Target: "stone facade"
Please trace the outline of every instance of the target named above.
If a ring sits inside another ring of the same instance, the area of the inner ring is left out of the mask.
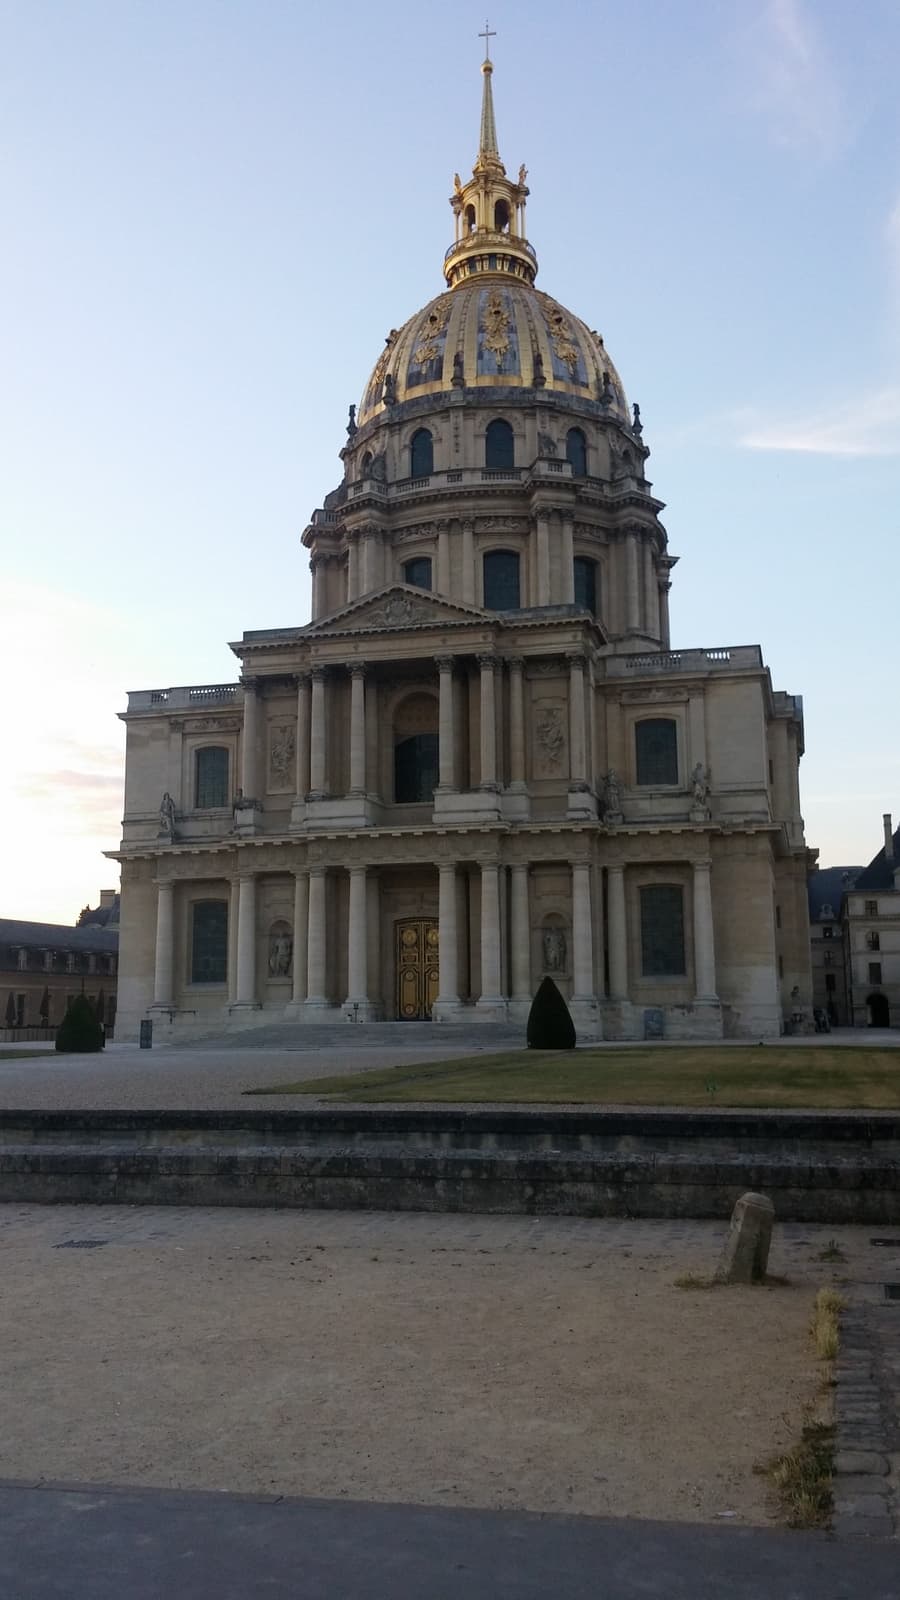
[[[104,890],[98,909],[85,908],[76,927],[12,919],[0,919],[0,1032],[10,1040],[37,1029],[48,1031],[59,1025],[71,1000],[83,991],[101,1013],[108,1032],[112,1032],[116,1016],[118,948],[118,895]]]
[[[389,338],[347,427],[343,479],[303,533],[313,575],[312,621],[303,626],[248,632],[232,646],[242,666],[239,682],[129,695],[121,916],[120,1037],[132,1037],[145,1014],[173,1033],[245,1026],[265,1015],[304,1020],[404,1018],[523,1020],[540,977],[550,972],[567,998],[580,1035],[607,1038],[777,1036],[785,1013],[811,1007],[805,847],[797,781],[804,729],[799,698],[774,691],[758,646],[672,649],[668,605],[673,558],[645,469],[649,451],[601,336],[533,286],[537,258],[524,236],[525,174],[512,184],[496,152],[489,63],[485,63],[482,144],[471,181],[453,190],[456,237],[445,258],[446,291]]]
[[[860,872],[844,896],[841,911],[848,1021],[850,1025],[900,1028],[900,827],[894,832],[891,813],[883,816],[884,845],[867,867]]]

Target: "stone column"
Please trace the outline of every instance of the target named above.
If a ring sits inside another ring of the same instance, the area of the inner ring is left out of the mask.
[[[321,1008],[327,1006],[326,985],[326,869],[320,866],[310,868],[309,879],[308,910],[308,960],[306,1005]]]
[[[640,628],[640,597],[639,593],[637,537],[635,531],[628,531],[625,540],[625,584],[626,606],[626,632],[637,632]]]
[[[496,790],[496,747],[495,656],[482,654],[477,657],[480,670],[481,711],[480,768],[480,789]]]
[[[524,659],[520,657],[513,657],[508,660],[509,673],[510,761],[510,787],[520,788],[524,786],[525,776],[525,731],[523,683]]]
[[[439,988],[438,1003],[442,1006],[455,1007],[459,1005],[457,906],[457,893],[456,868],[454,864],[441,863],[439,867]]]
[[[462,524],[462,598],[464,603],[474,605],[476,592],[475,581],[474,526],[471,520],[465,520]]]
[[[172,1009],[174,1002],[174,884],[170,882],[160,882],[157,887],[157,913],[153,1008]]]
[[[310,797],[322,798],[326,792],[326,668],[317,666],[312,668],[311,677],[310,773]]]
[[[645,591],[645,629],[654,639],[659,637],[659,593],[652,542],[649,538],[643,544]]]
[[[309,870],[305,868],[295,872],[293,940],[293,973],[292,1002],[297,1005],[305,1001],[307,990],[308,966]]]
[[[529,865],[516,864],[511,867],[511,978],[512,1000],[529,1001],[531,997],[531,938],[529,900]]]
[[[241,752],[241,777],[240,786],[245,800],[256,799],[258,791],[258,764],[259,704],[256,681],[251,678],[242,680],[243,694],[243,718]]]
[[[350,665],[351,683],[350,753],[350,793],[360,797],[366,793],[366,732],[365,709],[366,694],[365,679],[365,662],[355,661]]]
[[[573,972],[573,1000],[594,1000],[593,932],[591,900],[590,866],[586,863],[572,863],[573,944],[572,968]]]
[[[477,1006],[494,1008],[502,1005],[499,897],[499,865],[495,862],[481,864],[481,991]]]
[[[368,1000],[368,922],[367,899],[367,874],[365,866],[351,867],[349,874],[348,961],[348,987],[346,1007],[366,1008]]]
[[[543,606],[551,603],[550,584],[550,546],[548,517],[546,513],[538,513],[536,533],[537,575],[537,592],[536,605]]]
[[[363,593],[369,593],[381,586],[382,579],[381,566],[381,545],[380,530],[371,527],[365,529],[363,535]]]
[[[236,1005],[252,1007],[257,1004],[256,987],[256,878],[252,875],[240,876],[239,885],[236,997]]]
[[[581,654],[572,654],[568,657],[570,674],[569,679],[569,735],[570,757],[570,782],[572,786],[583,786],[586,780],[585,771],[585,693],[584,680],[585,660]]]
[[[301,673],[297,680],[296,767],[296,793],[298,799],[304,799],[310,788],[310,678],[308,673]]]
[[[573,522],[571,516],[563,514],[561,529],[560,563],[561,567],[561,603],[572,604],[575,598],[574,575],[574,555]]]
[[[315,621],[322,612],[322,595],[323,591],[322,570],[322,563],[319,557],[313,556],[310,560],[309,566],[311,575],[311,620]]]
[[[237,996],[237,935],[239,919],[239,898],[240,884],[238,878],[231,879],[228,918],[227,981],[227,996],[229,1005],[235,1004]]]
[[[662,647],[667,650],[670,648],[669,593],[672,584],[667,581],[659,584],[660,634]]]
[[[611,865],[608,870],[608,897],[609,979],[611,999],[624,1000],[628,998],[628,967],[626,905],[624,879],[624,867]]]
[[[347,596],[348,602],[354,601],[360,595],[360,554],[358,534],[356,530],[350,530],[347,536]]]
[[[451,656],[441,656],[435,658],[439,674],[439,786],[443,791],[456,789],[455,774],[455,733],[453,668],[455,659]]]
[[[715,959],[711,883],[711,862],[694,862],[693,875],[693,915],[695,979],[697,1000],[716,1000]]]
[[[446,520],[441,520],[438,524],[437,577],[436,589],[439,594],[449,596],[451,592],[450,569],[450,542],[449,525]]]

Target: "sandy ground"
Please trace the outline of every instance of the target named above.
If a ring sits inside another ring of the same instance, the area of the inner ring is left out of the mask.
[[[791,1287],[690,1293],[672,1286],[679,1272],[713,1266],[724,1230],[711,1224],[332,1213],[10,1206],[0,1209],[0,1377],[4,1397],[0,1476],[294,1494],[693,1520],[768,1521],[765,1484],[753,1465],[793,1439],[822,1378],[807,1335],[813,1292],[831,1274],[812,1258],[832,1230],[796,1227],[779,1230],[771,1269],[791,1274]],[[106,1241],[93,1248],[71,1248],[72,1240]]]

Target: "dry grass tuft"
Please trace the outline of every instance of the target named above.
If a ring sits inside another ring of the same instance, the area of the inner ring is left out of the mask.
[[[716,1279],[692,1272],[687,1272],[673,1280],[674,1286],[679,1289],[691,1291],[711,1289],[716,1286]]]
[[[835,1430],[833,1426],[819,1422],[811,1422],[804,1426],[800,1442],[785,1454],[775,1458],[768,1464],[767,1473],[778,1497],[782,1514],[789,1527],[799,1529],[809,1529],[827,1526],[832,1510],[832,1478]]]
[[[834,1360],[838,1353],[840,1338],[839,1317],[846,1304],[845,1298],[834,1288],[822,1288],[817,1292],[811,1329],[819,1359],[824,1360]]]
[[[825,1246],[813,1258],[821,1262],[843,1262],[847,1259],[844,1252],[835,1238],[830,1238]]]

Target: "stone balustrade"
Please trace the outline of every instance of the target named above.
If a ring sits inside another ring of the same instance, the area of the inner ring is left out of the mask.
[[[170,712],[240,703],[240,684],[185,686],[139,691],[128,691],[128,713],[144,712]]]

